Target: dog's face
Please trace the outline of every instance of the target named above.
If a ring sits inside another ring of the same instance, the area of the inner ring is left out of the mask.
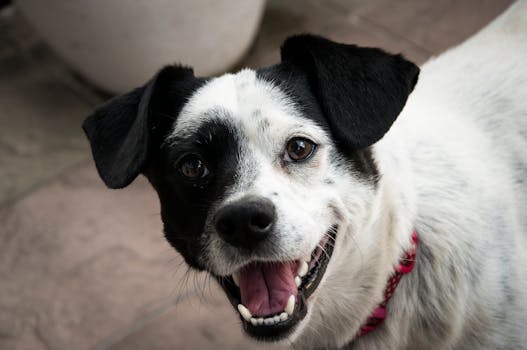
[[[343,301],[347,297],[329,284],[332,278],[354,278],[353,266],[347,266],[348,277],[342,275],[345,263],[354,261],[353,256],[374,248],[371,237],[361,237],[361,230],[371,223],[373,208],[378,200],[379,173],[370,147],[386,133],[402,108],[417,79],[418,69],[411,62],[378,50],[334,43],[318,37],[304,35],[288,39],[282,48],[282,62],[275,66],[207,79],[194,77],[191,69],[175,66],[164,68],[145,86],[112,100],[97,110],[84,124],[100,175],[110,188],[126,187],[140,172],[147,177],[159,195],[166,238],[193,268],[207,271],[216,277],[240,315],[244,330],[258,339],[273,340],[317,330],[316,325],[306,326],[324,314],[319,300]]]

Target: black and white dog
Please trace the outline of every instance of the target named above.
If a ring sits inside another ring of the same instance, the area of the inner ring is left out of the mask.
[[[289,340],[302,349],[352,347],[358,349],[527,349],[527,2],[519,2],[472,39],[423,65],[418,83],[419,68],[399,55],[391,55],[380,50],[335,43],[317,36],[301,35],[287,39],[281,49],[281,64],[256,70],[246,70],[213,78],[196,78],[190,68],[175,66],[164,67],[148,84],[113,99],[95,111],[84,123],[99,173],[109,188],[124,188],[142,172],[159,195],[166,238],[191,266],[216,276],[239,315],[245,332],[260,340]]]

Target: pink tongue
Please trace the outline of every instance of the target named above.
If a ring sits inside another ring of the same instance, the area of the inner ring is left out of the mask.
[[[253,263],[240,269],[239,283],[240,287],[242,304],[247,307],[253,316],[261,316],[263,317],[283,312],[289,298],[292,293],[296,297],[298,292],[294,279],[297,267],[297,262],[272,262],[268,263]]]

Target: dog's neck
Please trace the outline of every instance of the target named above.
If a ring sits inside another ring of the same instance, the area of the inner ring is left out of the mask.
[[[359,332],[356,337],[357,338],[367,334],[373,331],[382,324],[387,316],[387,305],[396,289],[402,277],[412,271],[415,264],[416,251],[418,243],[418,237],[416,231],[413,231],[412,236],[412,244],[410,248],[404,252],[399,261],[399,264],[395,267],[393,272],[386,284],[384,292],[384,299],[373,311],[371,315],[365,323],[361,327]]]
[[[388,277],[385,283],[382,302],[372,311],[370,317],[364,322],[356,336],[355,339],[374,331],[381,325],[386,317],[391,317],[387,313],[386,307],[402,277],[412,271],[415,261],[418,238],[415,229],[415,217],[417,210],[417,194],[413,179],[413,165],[404,141],[405,129],[396,122],[392,130],[379,142],[374,147],[374,156],[382,177],[379,184],[379,203],[381,207],[377,208],[380,212],[374,215],[379,221],[372,225],[374,230],[381,230],[391,237],[391,243],[385,252],[389,257]]]
[[[382,207],[378,208],[381,211],[374,217],[381,218],[390,216],[390,222],[380,223],[376,229],[392,231],[389,233],[394,236],[398,247],[407,247],[410,236],[414,229],[417,210],[417,199],[418,195],[414,179],[414,164],[412,164],[410,153],[405,142],[406,130],[403,120],[397,120],[387,134],[377,143],[373,147],[374,158],[379,172],[381,176],[379,183],[379,193],[381,197],[379,202]],[[393,263],[397,261],[400,255],[401,249],[398,249],[395,253]]]

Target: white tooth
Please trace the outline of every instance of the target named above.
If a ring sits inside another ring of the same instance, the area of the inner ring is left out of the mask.
[[[249,323],[252,316],[250,312],[244,305],[240,304],[238,304],[238,310],[244,319]]]
[[[289,316],[286,312],[282,312],[279,316],[281,321],[285,321],[288,317]]]
[[[274,323],[277,323],[281,321],[279,320],[281,320],[279,315],[273,317]]]
[[[240,273],[236,272],[232,274],[232,278],[234,282],[236,285],[237,286],[239,287],[239,274]]]
[[[264,323],[264,319],[262,318],[258,318],[257,320],[257,324],[260,325],[262,325]]]
[[[296,276],[294,280],[295,280],[295,283],[298,288],[300,286],[302,281],[300,277],[298,276]]]
[[[265,318],[263,321],[265,325],[270,325],[274,324],[274,319],[272,318]]]
[[[253,326],[257,326],[258,322],[257,319],[253,318],[251,318],[250,321]]]
[[[312,257],[311,258],[311,253],[310,253],[302,259],[304,261],[308,263],[311,261]]]
[[[295,302],[295,296],[293,295],[291,295],[288,300],[284,310],[288,315],[292,315],[294,310]]]
[[[301,277],[304,277],[308,271],[308,263],[304,261],[301,261],[297,271],[297,275]]]

